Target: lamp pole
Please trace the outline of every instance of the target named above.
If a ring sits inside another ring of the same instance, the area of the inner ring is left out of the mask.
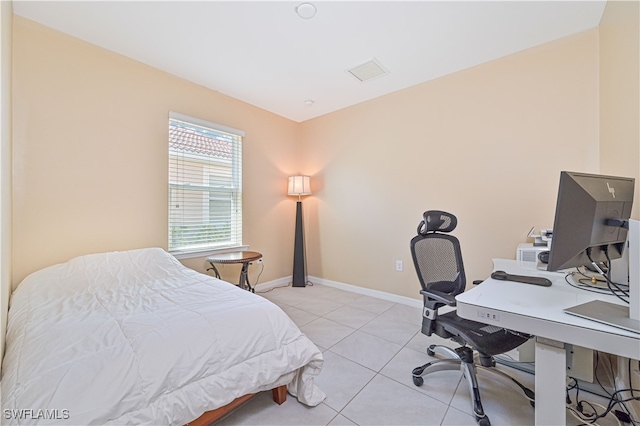
[[[294,254],[292,285],[294,287],[305,287],[306,283],[306,274],[304,238],[304,234],[302,210],[302,203],[299,196],[296,207],[296,220],[295,231]]]
[[[305,287],[307,281],[305,252],[303,219],[301,195],[311,195],[310,184],[310,176],[297,175],[289,177],[288,188],[288,195],[297,195],[296,214],[295,236],[294,245],[294,255],[292,281],[292,287]]]

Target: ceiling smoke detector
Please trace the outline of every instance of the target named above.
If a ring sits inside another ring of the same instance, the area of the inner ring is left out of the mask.
[[[310,19],[314,17],[317,11],[316,7],[313,4],[309,3],[302,3],[296,7],[295,10],[298,15],[299,16],[304,19]]]
[[[369,81],[383,76],[389,73],[380,63],[377,59],[373,58],[372,59],[362,64],[348,70],[346,71],[361,82]]]

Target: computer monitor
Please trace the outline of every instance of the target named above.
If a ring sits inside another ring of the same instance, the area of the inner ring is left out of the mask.
[[[562,171],[560,175],[560,180],[547,270],[552,271],[605,262],[621,257],[627,237],[627,229],[623,225],[629,218],[631,213],[634,193],[634,178],[629,178]]]
[[[598,299],[563,309],[566,313],[606,324],[640,334],[640,277],[638,271],[640,225],[638,221],[630,219],[634,190],[634,179],[563,171],[560,176],[560,180],[551,245],[547,270],[553,271],[614,260],[622,256],[629,228],[629,281],[625,299],[629,306]]]

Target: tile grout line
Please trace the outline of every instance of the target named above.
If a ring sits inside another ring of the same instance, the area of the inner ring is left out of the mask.
[[[345,415],[342,411],[357,398],[367,386],[379,376],[392,381],[406,388],[418,393],[446,406],[443,416],[438,424],[442,425],[451,408],[457,409],[450,404],[453,400],[462,380],[460,377],[456,389],[449,399],[448,403],[435,398],[408,385],[384,374],[382,372],[398,355],[404,348],[414,351],[418,350],[408,346],[412,341],[420,332],[420,326],[405,320],[402,315],[397,315],[394,320],[417,328],[413,334],[403,345],[378,335],[362,330],[362,328],[379,318],[400,304],[392,301],[390,306],[381,312],[373,312],[350,304],[365,297],[374,297],[365,295],[348,303],[338,302],[341,306],[335,308],[321,315],[316,314],[298,306],[306,301],[295,302],[295,306],[288,303],[271,301],[276,304],[280,303],[317,317],[303,325],[309,324],[321,318],[351,329],[352,331],[330,346],[325,348],[324,352],[329,352],[344,359],[354,363],[372,372],[373,376],[347,401],[339,411],[331,407],[324,402],[321,403],[336,413],[326,424],[329,424],[338,418],[338,414],[356,425],[355,421]],[[369,367],[335,352],[331,349],[348,338],[353,335],[357,330],[365,334],[399,346],[399,348],[383,366],[377,371]],[[344,307],[348,307],[361,310],[375,315],[374,317],[357,327],[339,322],[326,316]],[[330,301],[332,299],[324,299]],[[468,413],[461,412],[467,415]]]

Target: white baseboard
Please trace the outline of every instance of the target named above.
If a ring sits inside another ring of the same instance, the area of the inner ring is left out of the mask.
[[[418,308],[423,308],[423,302],[420,300],[385,292],[334,281],[312,276],[308,276],[308,281],[319,284],[372,297],[373,297]],[[287,276],[278,279],[258,284],[254,286],[256,292],[264,292],[276,287],[285,286],[292,282],[292,276]]]
[[[381,299],[414,307],[422,308],[423,302],[420,300],[385,292],[352,285],[311,276],[307,277],[311,282],[336,288]]]
[[[278,279],[261,283],[255,284],[254,288],[256,292],[264,292],[276,287],[284,286],[292,282],[292,276],[285,277],[279,278]]]

